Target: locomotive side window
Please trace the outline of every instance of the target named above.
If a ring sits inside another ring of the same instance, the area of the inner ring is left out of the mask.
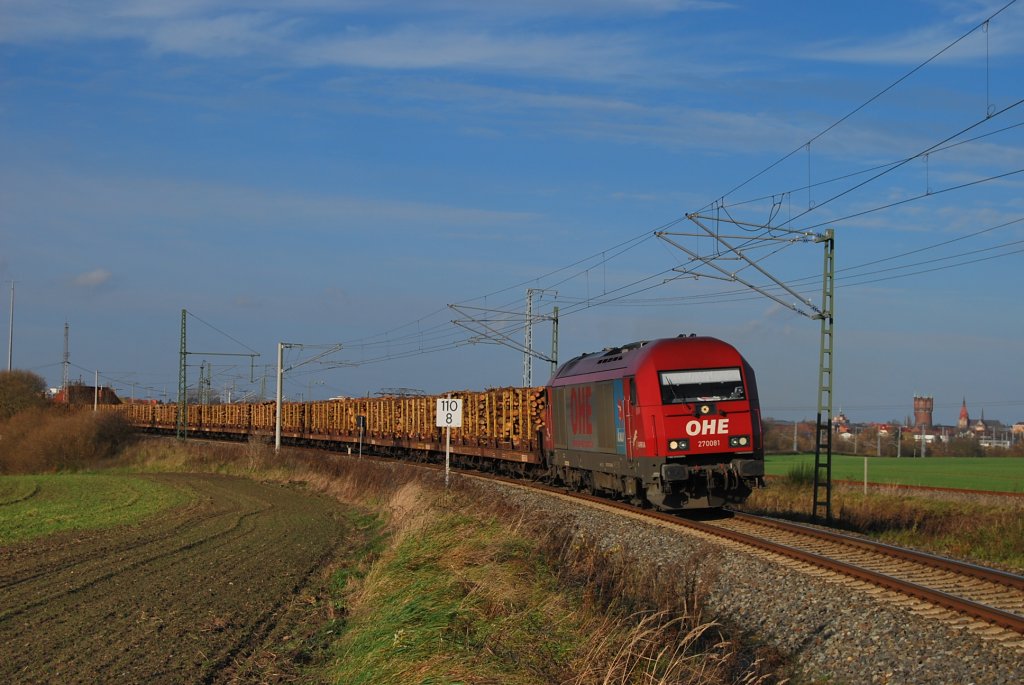
[[[739,368],[720,369],[686,370],[659,372],[663,404],[673,404],[712,401],[741,400],[746,398]]]

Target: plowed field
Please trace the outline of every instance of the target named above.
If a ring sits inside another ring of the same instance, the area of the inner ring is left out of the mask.
[[[79,534],[54,536],[0,550],[0,682],[222,683],[234,679],[275,679],[265,671],[271,646],[289,638],[288,633],[314,600],[309,586],[322,582],[320,570],[347,540],[339,504],[296,488],[210,474],[168,474],[151,476],[163,482],[196,493],[191,505],[168,511],[142,525]]]

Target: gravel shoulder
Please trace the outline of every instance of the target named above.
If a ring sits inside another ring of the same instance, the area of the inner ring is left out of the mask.
[[[575,535],[641,564],[653,564],[659,573],[692,573],[706,592],[702,618],[723,624],[729,632],[748,642],[773,647],[790,657],[794,666],[793,683],[1009,684],[1024,680],[1024,637],[1011,644],[990,639],[990,631],[967,619],[955,624],[931,620],[927,614],[944,613],[922,609],[917,603],[893,593],[863,586],[847,579],[838,579],[813,567],[750,550],[744,546],[626,516],[596,507],[564,502],[558,498],[509,486],[482,484],[483,489],[494,487],[535,516],[572,526]]]

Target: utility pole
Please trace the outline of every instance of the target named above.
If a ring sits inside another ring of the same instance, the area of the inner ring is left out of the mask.
[[[9,343],[7,368],[8,372],[13,370],[13,337],[14,315],[15,293],[15,282],[13,279],[11,282],[10,307],[9,336]]]
[[[285,370],[289,371],[300,366],[317,361],[343,348],[342,344],[337,344],[322,346],[323,351],[304,361],[295,364],[286,369],[284,367],[284,361],[283,352],[285,348],[304,348],[308,346],[300,343],[291,343],[279,342],[277,350],[276,403],[275,438],[275,450],[279,451],[281,444],[282,421],[283,377]],[[338,366],[350,365],[343,362],[328,362],[333,365]]]
[[[553,370],[557,365],[558,331],[558,308],[554,306],[552,315],[534,315],[533,297],[538,294],[553,293],[557,298],[557,291],[535,288],[527,289],[526,313],[524,318],[515,312],[451,304],[447,306],[467,317],[469,320],[455,320],[451,322],[466,329],[477,335],[470,342],[479,342],[486,340],[498,343],[524,353],[523,374],[523,387],[531,387],[533,383],[532,372],[532,361],[534,357],[551,363]],[[552,320],[552,353],[551,357],[533,350],[533,326],[534,322]],[[506,326],[511,323],[518,323],[521,319],[524,324],[525,339],[522,344],[513,339],[506,329],[502,330],[498,325]],[[469,310],[500,314],[498,319],[484,319],[470,313]]]
[[[819,354],[817,433],[815,452],[813,518],[819,518],[819,509],[824,508],[825,520],[831,523],[832,517],[831,499],[832,485],[832,428],[831,423],[833,404],[833,349],[835,248],[833,230],[829,229],[815,241],[825,244],[824,254]]]
[[[198,393],[198,402],[202,405],[207,405],[211,403],[212,387],[212,369],[210,364],[204,360],[200,365],[200,371]]]
[[[550,375],[554,375],[558,365],[558,338],[559,316],[559,308],[554,305],[551,319],[552,321],[552,339],[551,358],[550,362],[551,366],[551,371]]]
[[[187,434],[187,401],[186,397],[187,387],[187,359],[186,324],[187,310],[183,308],[181,312],[180,344],[179,361],[178,406],[176,428],[176,438],[184,440]]]
[[[532,370],[533,348],[532,336],[533,326],[533,317],[532,310],[534,290],[531,288],[527,290],[525,321],[525,338],[524,345],[525,349],[524,358],[524,364],[523,387],[527,388],[532,386]]]
[[[276,396],[275,442],[275,450],[279,451],[281,444],[282,402],[283,368],[283,351],[286,346],[291,348],[291,345],[283,342],[279,342],[277,352]]]
[[[558,292],[537,288],[529,288],[527,292],[525,317],[524,366],[523,387],[533,387],[532,365],[534,356],[544,359],[543,355],[535,353],[533,346],[533,325],[535,321],[552,320],[552,352],[550,358],[545,359],[552,364],[552,374],[557,366],[558,332],[558,307],[553,307],[552,316],[533,316],[533,300],[535,295],[555,292],[556,297]]]
[[[68,392],[69,374],[69,325],[67,320],[64,325],[64,345],[63,360],[62,383],[62,390],[65,401],[65,404],[69,402]]]

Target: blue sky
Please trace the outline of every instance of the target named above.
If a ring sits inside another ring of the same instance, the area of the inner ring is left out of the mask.
[[[725,220],[817,233],[833,227],[836,236],[835,407],[856,420],[885,420],[910,415],[915,392],[935,396],[937,422],[954,423],[964,396],[972,413],[1009,422],[1024,419],[1024,324],[1020,304],[1024,251],[1024,3],[988,2],[731,2],[671,0],[421,1],[1,0],[0,16],[0,313],[9,316],[9,281],[16,281],[13,362],[60,384],[64,322],[70,325],[72,377],[91,382],[93,370],[124,394],[175,396],[181,309],[188,309],[191,352],[261,353],[253,371],[244,357],[211,357],[214,388],[254,393],[281,340],[310,345],[289,351],[287,365],[301,364],[332,342],[344,349],[292,369],[285,387],[288,397],[373,393],[392,386],[442,391],[522,383],[523,355],[451,323],[473,317],[522,342],[526,289],[537,288],[536,314],[560,310],[560,359],[634,340],[697,332],[734,342],[757,369],[765,415],[783,418],[814,416],[819,323],[721,276],[653,233],[697,234],[690,212],[720,235],[738,235],[762,270],[820,305],[822,250],[820,244],[750,242],[766,233]],[[766,277],[721,253],[712,237],[671,237],[708,262],[766,288]],[[550,324],[534,326],[534,347],[548,351]],[[202,355],[192,355],[188,383],[195,384]],[[534,383],[545,380],[549,364],[536,361]]]

